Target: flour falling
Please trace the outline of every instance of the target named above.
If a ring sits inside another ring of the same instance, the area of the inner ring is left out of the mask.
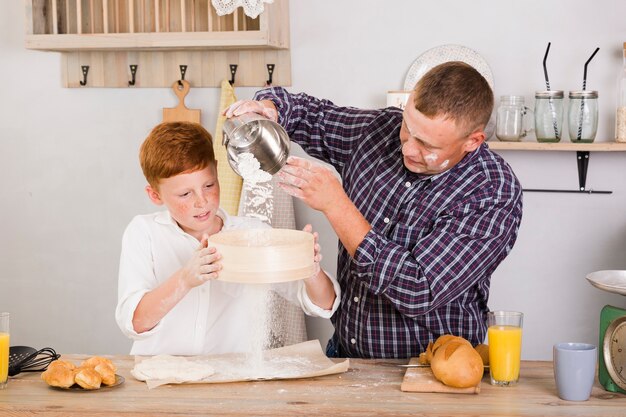
[[[262,170],[259,162],[252,153],[243,153],[238,156],[237,164],[237,168],[243,180],[243,195],[244,199],[243,206],[243,215],[249,217],[255,217],[266,223],[271,225],[273,210],[273,191],[272,176],[268,173]]]
[[[265,368],[265,362],[263,357],[264,351],[285,344],[274,335],[281,334],[276,327],[278,322],[274,316],[273,301],[277,295],[272,291],[270,285],[264,284],[252,284],[246,286],[243,296],[249,309],[251,329],[248,364],[252,373],[262,375]],[[261,169],[259,162],[252,153],[243,153],[238,156],[237,169],[243,180],[243,216],[257,218],[271,226],[273,210],[273,191],[272,176]],[[265,242],[269,237],[261,230],[251,230],[248,239],[249,245],[262,246],[270,242]]]

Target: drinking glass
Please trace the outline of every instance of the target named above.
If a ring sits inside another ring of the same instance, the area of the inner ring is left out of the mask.
[[[8,378],[9,356],[9,348],[10,344],[9,337],[9,313],[4,312],[0,314],[0,389],[4,389],[6,387]]]
[[[533,110],[525,106],[523,96],[501,96],[500,104],[497,110],[496,121],[496,137],[501,141],[519,141],[524,137],[532,130],[532,119],[523,117],[528,114],[532,114]]]
[[[519,378],[521,355],[523,313],[511,311],[490,311],[488,314],[488,334],[490,377],[490,381],[492,385],[501,386],[512,386],[517,384]]]
[[[550,143],[559,142],[562,136],[563,120],[563,104],[564,92],[561,90],[553,90],[549,91],[537,91],[535,94],[535,133],[537,141]]]
[[[597,132],[598,122],[598,91],[570,91],[569,98],[568,124],[570,140],[577,143],[590,143],[594,141]]]

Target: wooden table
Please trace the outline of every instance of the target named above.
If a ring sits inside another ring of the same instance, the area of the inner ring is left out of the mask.
[[[410,393],[400,391],[400,386],[405,370],[394,365],[408,361],[368,360],[351,360],[350,369],[347,373],[309,379],[212,384],[168,385],[149,390],[145,384],[134,379],[129,372],[134,363],[133,356],[110,356],[118,367],[118,373],[125,377],[125,383],[116,388],[100,391],[85,392],[51,389],[41,380],[39,373],[25,373],[10,379],[7,389],[0,390],[0,417],[25,416],[68,417],[75,416],[204,416],[209,415],[266,416],[404,416],[595,416],[626,416],[626,395],[609,393],[596,384],[589,402],[569,402],[560,400],[556,394],[551,362],[526,361],[522,363],[520,382],[517,386],[506,388],[489,386],[488,377],[483,380],[479,395]],[[78,363],[87,356],[64,354],[63,358]]]

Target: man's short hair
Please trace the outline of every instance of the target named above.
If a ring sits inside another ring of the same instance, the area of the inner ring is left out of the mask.
[[[473,67],[463,62],[457,61],[451,61],[436,66],[430,70],[419,80],[414,89],[414,104],[416,109],[425,116],[431,118],[443,116],[448,119],[453,120],[458,126],[469,134],[479,128],[484,129],[492,114],[494,103],[493,91],[484,77]]]

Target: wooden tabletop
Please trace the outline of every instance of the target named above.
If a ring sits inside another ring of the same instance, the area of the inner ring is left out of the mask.
[[[118,387],[97,391],[72,391],[49,388],[40,378],[40,373],[24,373],[10,379],[7,388],[0,391],[0,416],[7,417],[36,415],[48,417],[97,416],[121,415],[125,417],[146,416],[205,416],[209,415],[264,416],[405,416],[427,415],[433,416],[626,416],[626,395],[611,393],[603,390],[596,382],[590,400],[585,402],[571,402],[560,400],[556,394],[551,362],[523,361],[519,384],[514,387],[502,388],[489,385],[488,376],[482,380],[480,395],[409,393],[399,390],[405,370],[394,365],[408,361],[368,360],[351,360],[348,373],[308,379],[211,384],[168,385],[149,390],[145,383],[134,380],[129,371],[135,362],[132,356],[109,356],[118,367],[118,373],[125,378],[125,383]],[[78,363],[88,356],[63,354],[63,358]]]

